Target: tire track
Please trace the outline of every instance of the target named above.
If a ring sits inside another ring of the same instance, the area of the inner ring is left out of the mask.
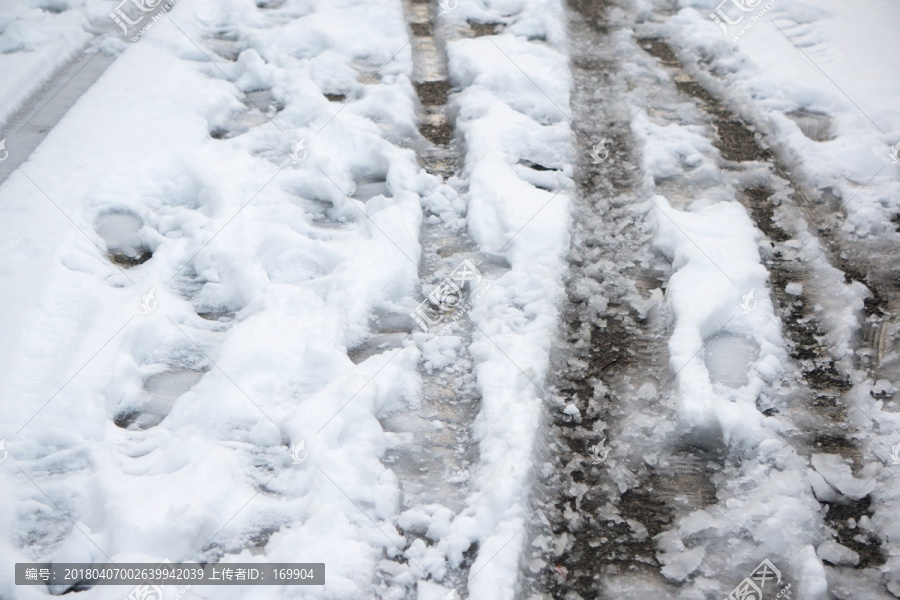
[[[531,531],[532,555],[526,562],[523,597],[594,598],[616,596],[615,590],[675,590],[661,576],[654,537],[672,525],[679,515],[715,503],[714,476],[721,469],[722,448],[684,438],[670,428],[663,448],[646,449],[646,428],[675,421],[674,402],[666,386],[671,380],[666,346],[672,322],[662,298],[671,269],[667,261],[652,250],[652,231],[633,206],[644,201],[637,149],[630,128],[631,115],[623,97],[628,88],[611,38],[616,32],[605,17],[610,4],[571,0],[570,35],[574,85],[573,101],[579,162],[575,175],[577,186],[564,318],[564,332],[553,359],[555,401],[547,408],[546,434],[549,451],[540,478],[536,504],[546,518],[544,527]]]
[[[422,384],[421,403],[414,413],[397,414],[381,421],[384,428],[408,441],[390,450],[383,460],[400,479],[402,511],[397,529],[405,538],[404,556],[383,563],[375,585],[380,597],[419,598],[419,580],[435,580],[443,587],[464,591],[470,567],[477,554],[477,543],[468,548],[459,564],[444,563],[446,549],[430,525],[436,521],[451,521],[462,511],[470,491],[469,470],[478,460],[478,445],[471,430],[481,404],[470,352],[473,326],[465,316],[447,315],[440,317],[441,307],[429,302],[420,308],[428,324],[425,334],[409,315],[386,314],[377,316],[371,339],[358,358],[383,350],[382,336],[396,334],[395,343],[402,343],[411,330],[423,352],[419,367]],[[418,99],[420,139],[411,142],[427,172],[440,178],[441,184],[430,197],[423,198],[424,220],[420,237],[422,252],[420,267],[423,296],[427,296],[465,261],[475,265],[482,276],[496,274],[509,268],[504,259],[479,253],[466,231],[463,203],[467,187],[458,177],[461,164],[461,150],[447,106],[450,89],[444,45],[447,31],[438,31],[434,4],[417,0],[405,0],[404,8],[412,35],[413,83]],[[464,304],[473,287],[467,287],[461,300]],[[440,322],[431,325],[431,317]]]
[[[736,199],[742,203],[767,239],[762,251],[764,262],[769,274],[777,311],[787,336],[790,355],[799,368],[803,382],[781,382],[791,389],[790,418],[799,429],[792,442],[801,455],[824,454],[839,455],[851,464],[853,473],[857,475],[864,465],[863,452],[858,441],[861,433],[849,417],[854,403],[850,397],[852,369],[838,360],[831,345],[834,336],[820,310],[831,290],[855,281],[869,285],[874,295],[866,305],[870,326],[868,334],[870,341],[885,325],[890,292],[884,288],[885,276],[862,264],[862,254],[839,244],[831,218],[823,218],[821,206],[814,206],[803,186],[742,117],[734,113],[697,81],[684,73],[684,66],[666,42],[657,38],[644,38],[639,41],[645,51],[656,57],[672,77],[679,92],[684,96],[694,99],[716,133],[714,143],[721,153],[723,171],[736,180]],[[863,569],[884,564],[886,557],[874,533],[848,528],[847,523],[872,516],[871,495],[857,499],[843,496],[835,500],[820,498],[828,531],[826,535],[860,555],[855,568]],[[811,258],[800,253],[817,238],[825,250]],[[809,228],[819,235],[803,243],[799,241]],[[873,379],[877,379],[877,366],[868,368]],[[774,406],[767,414],[780,412]]]
[[[21,108],[11,115],[3,126],[3,130],[15,132],[5,137],[8,158],[0,162],[0,185],[25,161],[82,96],[100,77],[114,61],[116,57],[101,51],[87,52],[89,44],[53,73],[44,84],[24,101]]]
[[[665,344],[670,319],[661,301],[643,314],[639,302],[627,302],[629,295],[664,288],[670,269],[647,251],[652,237],[638,225],[624,200],[639,190],[638,153],[624,114],[615,115],[616,100],[641,82],[623,81],[610,40],[619,32],[604,16],[609,5],[572,0],[572,48],[578,147],[583,160],[577,173],[581,203],[573,244],[565,340],[555,361],[559,402],[549,410],[550,467],[544,466],[543,494],[538,502],[548,516],[545,528],[531,532],[534,551],[526,573],[526,591],[555,598],[604,597],[667,591],[675,597],[685,585],[664,579],[657,553],[661,534],[672,529],[682,515],[716,504],[717,494],[741,460],[717,443],[667,432],[665,447],[652,449],[653,463],[642,456],[634,422],[645,398],[652,398],[653,424],[675,421],[668,394]],[[782,412],[798,427],[788,438],[800,455],[836,454],[852,462],[854,474],[864,465],[848,419],[849,372],[834,357],[829,344],[833,335],[815,307],[826,284],[861,278],[844,254],[830,265],[827,254],[810,265],[799,259],[798,234],[806,229],[805,214],[791,204],[803,190],[745,123],[684,72],[674,53],[662,40],[645,38],[638,44],[661,62],[676,85],[651,104],[693,100],[704,115],[722,159],[720,167],[727,179],[737,178],[736,195],[768,239],[762,255],[770,274],[777,310],[787,332],[789,352],[797,367],[788,369],[780,386],[788,391],[783,401],[764,396],[760,410],[769,416]],[[857,568],[878,567],[885,558],[873,539],[845,525],[871,515],[869,495],[859,499],[821,500],[827,529],[824,535],[859,553]],[[655,184],[660,193],[677,199],[697,183],[677,177]],[[598,164],[586,157],[603,137],[610,147],[609,159]],[[683,118],[664,109],[653,113],[658,120]],[[652,393],[641,392],[644,383],[652,383]],[[597,297],[606,301],[597,311]],[[801,381],[790,381],[798,370]]]

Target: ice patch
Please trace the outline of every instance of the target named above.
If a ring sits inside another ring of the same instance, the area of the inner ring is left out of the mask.
[[[833,565],[842,566],[854,566],[858,564],[859,560],[859,555],[849,548],[831,540],[826,540],[820,544],[816,550],[816,554],[823,560]]]
[[[831,454],[812,454],[811,459],[811,464],[818,474],[832,487],[843,495],[852,499],[857,500],[867,496],[876,487],[876,482],[871,476],[865,479],[856,478],[852,474],[851,466],[847,462],[845,458],[839,455]]]
[[[724,384],[733,388],[738,388],[748,383],[748,375],[759,355],[759,346],[752,340],[744,337],[722,332],[706,341],[705,349],[706,365],[712,381]]]

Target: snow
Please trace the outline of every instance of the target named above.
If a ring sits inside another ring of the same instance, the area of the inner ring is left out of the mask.
[[[806,545],[798,554],[797,563],[799,598],[806,600],[822,600],[827,597],[828,587],[824,566],[816,555],[815,550],[811,545]]]
[[[565,55],[559,47],[563,43],[561,6],[553,1],[531,0],[521,3],[513,17],[503,2],[477,9],[474,4],[460,3],[460,9],[441,15],[448,21],[462,25],[468,16],[482,21],[508,23],[501,35],[450,41],[447,46],[451,81],[464,89],[451,100],[466,147],[465,172],[469,183],[468,229],[483,251],[502,255],[511,266],[478,300],[470,313],[476,329],[471,349],[483,405],[474,425],[481,459],[471,478],[475,487],[462,514],[452,523],[449,537],[457,554],[475,540],[479,543],[479,553],[470,570],[468,592],[471,599],[514,598],[519,560],[528,512],[529,471],[548,366],[548,354],[556,326],[556,307],[563,289],[560,277],[568,244],[568,205],[565,187],[572,172],[569,155],[570,135],[566,113],[560,108],[568,106],[569,81]],[[517,163],[524,159],[555,170],[548,180],[538,181]],[[537,36],[545,37],[547,44],[529,40]],[[538,189],[540,183],[554,191]]]
[[[4,84],[0,92],[0,139],[5,138],[6,128],[2,127],[10,116],[18,110],[29,95],[33,93],[60,67],[81,52],[93,37],[88,31],[90,9],[101,3],[82,0],[78,2],[26,2],[19,0],[4,0],[0,5],[0,70],[3,74]],[[54,10],[57,6],[64,10]]]
[[[182,0],[130,45],[114,36],[109,1],[27,2],[0,0],[0,124],[86,47],[119,57],[0,189],[1,329],[0,388],[5,414],[0,433],[11,460],[0,465],[0,560],[121,561],[325,562],[329,581],[326,588],[253,588],[253,598],[364,598],[385,579],[423,600],[455,598],[449,573],[471,559],[465,596],[473,600],[517,598],[531,499],[538,440],[569,247],[573,136],[565,16],[560,0],[463,2],[437,17],[442,31],[467,30],[470,22],[499,24],[496,34],[447,41],[450,113],[464,152],[461,174],[446,181],[424,171],[410,141],[418,138],[409,29],[400,0],[292,0],[265,10],[252,0]],[[900,437],[891,381],[851,373],[849,424],[860,430],[861,464],[827,452],[804,452],[792,415],[764,408],[785,405],[799,367],[790,360],[764,260],[764,237],[734,191],[763,174],[761,165],[730,172],[691,102],[669,106],[664,120],[631,93],[644,197],[631,210],[653,227],[653,246],[672,266],[666,287],[629,300],[642,320],[664,301],[673,320],[667,343],[676,419],[662,424],[636,414],[634,426],[647,432],[645,462],[668,468],[657,449],[674,437],[728,453],[711,506],[683,511],[655,541],[663,577],[709,590],[767,556],[792,576],[800,599],[827,598],[830,566],[857,566],[860,554],[830,538],[822,503],[845,506],[870,497],[874,511],[852,525],[885,539],[887,586],[898,589],[900,523],[892,510],[900,495],[900,470],[888,468]],[[734,43],[708,16],[717,0],[679,0],[677,12],[658,29],[680,50],[688,73],[713,89],[727,89],[728,104],[775,144],[799,180],[845,204],[848,234],[887,235],[900,208],[900,182],[888,152],[900,139],[897,70],[900,58],[886,49],[899,8],[887,0],[866,0],[862,4],[778,2]],[[446,480],[470,485],[458,511],[442,504],[404,505],[400,476],[383,457],[415,443],[414,427],[441,433],[445,422],[418,414],[426,375],[453,370],[462,352],[471,354],[480,403],[471,431],[478,459]],[[401,322],[419,301],[422,228],[438,223],[475,241],[488,283],[473,296],[471,341],[452,325],[439,332],[370,333],[372,321]],[[815,299],[830,353],[846,373],[856,350],[865,289],[831,266],[810,231],[768,250],[808,261],[811,278],[786,284],[789,297]],[[653,58],[635,53],[630,29],[615,38],[633,81],[666,81]],[[611,302],[585,279],[573,289],[601,319]],[[15,587],[8,571],[0,573],[0,597],[44,598],[45,589]],[[191,589],[186,598],[248,598],[246,588]],[[121,589],[98,586],[81,594],[88,599],[121,598]],[[633,395],[650,402],[663,390],[645,383]],[[727,572],[714,572],[708,557],[729,556]],[[630,520],[636,539],[650,535],[644,524]],[[580,408],[568,402],[562,412],[580,421]],[[559,555],[569,542],[565,532],[556,541]]]
[[[719,5],[715,0],[681,0],[672,16],[654,30],[666,38],[684,63],[686,72],[720,97],[762,135],[788,167],[791,176],[813,194],[814,210],[843,212],[847,219],[840,232],[853,247],[854,235],[868,245],[878,240],[897,243],[892,219],[900,210],[900,178],[890,155],[900,138],[900,110],[894,100],[900,91],[898,79],[887,75],[900,68],[897,55],[883,52],[895,36],[891,25],[897,18],[897,4],[878,0],[850,4],[829,0],[821,2],[777,2],[734,42],[733,35],[749,21],[729,28],[727,36],[708,15]],[[799,258],[811,267],[810,281],[788,283],[786,293],[815,299],[815,315],[824,328],[827,348],[841,370],[855,386],[842,399],[848,407],[848,424],[861,451],[861,462],[853,467],[835,454],[812,454],[806,476],[819,501],[843,504],[868,496],[887,562],[883,567],[889,589],[897,590],[896,557],[898,474],[886,467],[899,430],[894,408],[883,409],[896,383],[884,378],[874,382],[854,367],[857,352],[868,352],[868,343],[862,343],[862,309],[869,292],[856,283],[845,284],[844,275],[823,260],[824,249],[818,240],[801,236],[784,245],[801,250]],[[798,564],[802,590],[812,598],[826,595],[825,570],[812,547],[806,547]],[[822,541],[820,554],[851,564],[851,556]],[[664,166],[665,156],[656,159]]]
[[[866,496],[874,489],[875,484],[871,475],[861,478],[853,477],[850,466],[842,456],[831,454],[812,454],[811,459],[812,466],[825,482],[844,496],[857,500]]]
[[[785,289],[786,293],[791,295],[798,296],[803,293],[803,286],[801,283],[793,282],[786,285]]]
[[[743,208],[737,202],[722,202],[701,207],[690,212],[678,212],[662,196],[650,199],[657,231],[654,243],[672,262],[674,272],[670,279],[666,296],[675,316],[675,327],[669,342],[671,369],[676,374],[682,403],[680,411],[687,426],[708,429],[714,426],[721,429],[725,442],[759,443],[763,418],[754,407],[756,391],[746,395],[736,404],[718,399],[705,362],[692,360],[703,349],[707,339],[723,331],[749,338],[759,347],[759,374],[754,377],[750,387],[758,391],[785,355],[771,302],[766,296],[760,297],[755,310],[744,313],[740,307],[741,297],[751,290],[766,290],[767,273],[761,264],[757,248],[758,233]]]
[[[447,560],[458,564],[473,541],[480,544],[469,587],[469,598],[512,598],[528,505],[529,468],[559,298],[568,224],[569,126],[557,107],[569,104],[560,5],[530,1],[516,20],[500,8],[485,8],[488,15],[506,14],[508,29],[492,38],[450,43],[451,77],[464,90],[452,100],[466,144],[467,207],[450,187],[422,171],[402,141],[415,133],[411,56],[401,4],[395,1],[326,3],[288,2],[278,9],[260,10],[251,0],[181,0],[136,42],[115,47],[122,54],[1,189],[3,250],[29,260],[4,263],[4,344],[1,385],[9,408],[1,431],[14,462],[35,484],[4,464],[2,518],[19,544],[3,539],[3,560],[188,560],[326,562],[327,589],[259,587],[253,597],[366,598],[378,569],[389,569],[404,540],[397,527],[425,529],[434,547],[418,540],[406,549],[410,571],[396,570],[397,578],[434,577],[418,586],[419,598],[443,597]],[[469,475],[476,490],[455,520],[444,506],[400,514],[398,478],[380,459],[399,438],[385,431],[379,420],[416,408],[421,390],[419,360],[429,369],[447,369],[462,340],[448,333],[430,341],[415,333],[353,364],[346,352],[368,337],[369,318],[375,313],[407,312],[417,301],[422,205],[440,206],[448,217],[467,209],[469,230],[483,250],[499,254],[511,267],[481,295],[470,313],[479,330],[472,347],[483,408],[474,425],[481,458]],[[516,163],[521,157],[559,170],[537,179]],[[110,599],[121,591],[97,586],[83,595]],[[40,519],[62,505],[74,521]],[[216,598],[244,597],[242,588],[218,588]],[[322,92],[347,94],[347,105],[330,103]],[[13,595],[9,573],[0,578],[0,595]],[[140,260],[145,263],[113,265],[106,256]],[[16,597],[36,597],[37,588],[16,589]],[[528,41],[539,34],[554,44]]]
[[[678,582],[692,577],[692,589],[701,590],[704,576],[737,583],[765,557],[791,576],[798,597],[819,599],[827,588],[825,572],[809,541],[823,527],[820,506],[814,491],[816,471],[807,472],[809,460],[784,436],[795,427],[786,418],[766,416],[760,411],[782,380],[798,376],[789,362],[781,325],[770,297],[767,269],[763,266],[760,246],[763,236],[743,206],[735,200],[734,173],[726,173],[693,104],[669,104],[667,108],[680,122],[661,126],[651,111],[638,112],[631,129],[644,146],[642,167],[646,188],[671,190],[671,197],[651,194],[641,207],[655,228],[654,246],[671,261],[672,269],[664,298],[675,320],[668,344],[677,402],[676,431],[700,447],[715,448],[723,444],[735,462],[728,461],[716,487],[717,503],[703,509],[689,510],[656,539],[663,575]],[[631,67],[635,78],[651,78],[653,65]],[[661,445],[668,434],[654,424],[655,445]],[[676,186],[677,179],[692,181],[690,189]],[[634,109],[637,113],[646,100],[635,96]],[[725,567],[718,556],[730,557]],[[801,291],[791,284],[790,292]]]
[[[834,541],[828,540],[820,544],[816,549],[816,553],[821,559],[834,565],[851,566],[857,565],[859,561],[859,555],[852,550]]]
[[[897,166],[890,163],[891,148],[900,141],[900,108],[891,100],[900,94],[900,81],[884,74],[900,70],[900,59],[883,50],[893,37],[892,23],[899,17],[897,4],[884,0],[868,0],[853,5],[832,0],[811,4],[803,2],[779,2],[735,44],[707,15],[719,4],[712,0],[689,0],[678,3],[684,8],[662,30],[696,61],[697,52],[709,57],[711,68],[724,79],[718,86],[727,85],[730,102],[765,132],[771,132],[783,147],[801,177],[816,189],[833,189],[848,214],[848,223],[859,236],[883,233],[892,215],[900,211]],[[790,116],[795,113],[822,115],[830,133],[826,141],[817,141],[804,134],[799,123]]]
[[[698,569],[704,558],[703,551],[699,548],[686,549],[681,540],[673,536],[663,536],[658,546],[659,551],[665,556],[662,572],[667,578],[678,581],[684,581]]]
[[[8,254],[28,253],[28,262],[5,263],[4,284],[17,292],[5,300],[3,394],[10,400],[2,433],[16,464],[78,523],[80,531],[64,520],[29,526],[54,505],[16,469],[4,464],[3,518],[24,547],[3,539],[3,560],[109,560],[125,560],[195,560],[218,547],[227,560],[306,561],[327,563],[328,590],[256,588],[256,597],[361,597],[367,595],[381,551],[396,552],[397,478],[378,460],[390,442],[377,417],[416,405],[418,352],[412,342],[354,365],[345,352],[365,335],[369,314],[392,299],[414,299],[422,182],[413,153],[381,138],[381,127],[413,131],[412,97],[409,51],[398,53],[356,103],[337,113],[312,77],[310,62],[324,52],[339,73],[385,63],[401,49],[406,27],[396,2],[324,5],[312,13],[300,3],[267,17],[250,1],[210,2],[184,0],[124,53],[74,107],[26,164],[2,186],[4,247]],[[252,112],[220,68],[248,91],[265,87],[284,108],[235,138],[212,140],[208,132]],[[227,26],[249,47],[234,64],[214,55],[217,67],[195,46],[211,34],[210,23]],[[132,254],[138,245],[154,252],[150,262],[122,271],[105,260],[106,250]],[[384,175],[386,190],[364,201],[347,199],[363,173]],[[119,429],[112,419],[137,408],[139,430]],[[301,164],[290,160],[290,149],[303,138],[310,155]],[[249,555],[251,540],[273,530],[262,555]],[[309,459],[292,465],[289,449],[303,440]],[[98,599],[120,595],[116,588],[96,588],[84,594]],[[138,305],[151,289],[158,306],[147,315]],[[216,597],[242,597],[246,590],[222,588]],[[195,312],[220,311],[222,319],[204,321]],[[4,596],[13,594],[8,572],[0,585]],[[15,591],[16,597],[33,597],[32,589]],[[91,152],[73,152],[89,139]]]

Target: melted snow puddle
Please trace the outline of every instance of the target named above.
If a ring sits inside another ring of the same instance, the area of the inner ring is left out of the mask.
[[[335,207],[333,201],[306,197],[298,193],[295,202],[305,213],[307,223],[313,227],[324,230],[331,230],[352,229],[359,224],[358,219],[352,216],[335,216]],[[310,233],[309,237],[316,239],[330,240],[335,238],[337,234],[329,234],[325,232]]]
[[[274,96],[271,89],[246,92],[240,100],[247,109],[231,116],[227,124],[213,127],[210,131],[210,136],[215,139],[229,139],[243,134],[256,127],[268,123],[284,108],[284,104]]]
[[[409,332],[398,332],[396,333],[377,333],[368,338],[365,343],[348,351],[348,356],[355,364],[359,364],[372,357],[392,350],[401,348],[404,341],[409,339]]]
[[[235,62],[246,44],[240,44],[236,35],[230,31],[223,31],[206,40],[206,45],[217,55],[230,62]]]
[[[382,460],[402,479],[404,497],[407,501],[406,507],[414,509],[425,505],[426,498],[448,509],[455,515],[464,507],[465,496],[461,492],[460,486],[468,481],[469,475],[466,461],[460,461],[461,457],[471,454],[471,449],[463,441],[468,439],[468,427],[477,414],[477,405],[460,396],[450,383],[439,379],[424,381],[423,397],[427,399],[417,413],[400,413],[381,420],[382,425],[386,431],[398,433],[408,442],[388,449]]]
[[[336,219],[332,219],[325,216],[315,216],[307,222],[312,226],[323,229],[331,230],[352,229],[358,224],[358,221],[352,218]],[[332,239],[334,238],[323,236],[319,236],[314,239]]]
[[[446,254],[440,251],[437,252],[443,256],[454,256],[458,261],[468,260],[476,266],[482,277],[490,279],[497,279],[511,269],[511,265],[505,257],[498,255],[488,253],[474,252],[455,252]]]
[[[831,131],[832,127],[832,118],[826,114],[802,110],[787,113],[787,116],[797,124],[803,134],[808,138],[814,141],[821,142],[828,141],[834,138]]]
[[[754,341],[744,337],[722,332],[709,339],[705,346],[705,362],[712,381],[734,388],[738,388],[747,384],[749,371],[756,361],[759,355],[759,347]]]
[[[884,410],[897,411],[896,390],[900,383],[900,322],[888,318],[879,323],[870,324],[868,334],[874,360],[876,366],[874,371],[877,378],[870,393],[874,398],[886,401]]]
[[[239,309],[225,305],[216,305],[200,303],[195,305],[195,311],[199,317],[205,320],[226,323],[234,321],[236,314]]]
[[[651,489],[655,490],[657,499],[674,508],[683,510],[685,514],[714,505],[717,501],[717,491],[713,479],[714,474],[721,470],[725,455],[724,448],[717,447],[714,440],[710,440],[710,448],[701,448],[696,445],[698,439],[685,439],[683,444],[674,449],[671,454],[662,455],[651,480]]]
[[[114,422],[119,427],[131,430],[145,430],[156,426],[166,418],[177,400],[199,382],[206,372],[180,368],[170,370],[149,376],[144,383],[144,390],[147,394],[139,406],[127,409],[116,416]]]
[[[275,97],[271,89],[245,92],[245,97],[244,104],[250,108],[252,107],[271,116],[275,113],[284,109],[284,104]]]
[[[39,0],[33,4],[45,12],[53,14],[60,14],[70,9],[69,3],[64,0]]]
[[[421,147],[416,149],[426,160],[432,172],[446,174],[450,171],[449,167],[456,155],[448,150],[453,140],[453,128],[449,121],[445,110],[451,88],[448,82],[448,73],[444,48],[442,38],[434,35],[432,7],[429,3],[412,2],[406,1],[405,7],[409,24],[413,34],[412,42],[413,54],[413,81],[421,107],[419,118],[419,130],[423,137],[431,143],[431,147]]]
[[[239,312],[247,306],[237,297],[228,292],[228,288],[221,283],[204,279],[199,276],[193,266],[189,266],[180,273],[175,281],[168,286],[178,292],[181,297],[189,302],[198,316],[206,321],[226,324],[235,320]],[[220,326],[212,329],[220,331],[228,328]],[[205,329],[209,329],[208,325]]]
[[[100,215],[95,222],[95,231],[105,242],[108,256],[111,261],[119,265],[129,267],[144,263],[152,257],[152,251],[144,244],[140,231],[144,225],[142,219],[137,215],[127,210],[113,210]]]
[[[356,183],[356,189],[352,196],[353,199],[365,202],[377,196],[391,197],[391,195],[384,175],[373,175],[360,178]]]
[[[375,312],[372,318],[373,322],[370,329],[374,332],[366,341],[348,351],[348,356],[356,365],[373,356],[402,347],[405,341],[410,340],[410,333],[418,327],[408,315],[388,312],[382,310]]]
[[[520,179],[538,188],[546,191],[555,192],[559,191],[565,184],[566,178],[562,176],[559,168],[545,166],[525,159],[520,159],[516,166],[516,172]]]

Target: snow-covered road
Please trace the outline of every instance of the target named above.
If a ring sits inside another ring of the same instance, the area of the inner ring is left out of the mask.
[[[893,391],[900,383],[900,292],[894,266],[900,258],[900,113],[891,25],[900,14],[889,0],[855,3],[742,0],[176,0],[0,0],[0,140],[1,331],[0,598],[40,598],[69,591],[90,599],[126,598],[132,589],[102,585],[71,589],[14,585],[15,562],[325,562],[326,586],[167,587],[171,598],[587,599],[592,598],[900,598],[900,425]]]
[[[558,397],[547,439],[553,461],[544,469],[550,525],[534,534],[549,566],[528,581],[535,593],[550,589],[555,597],[727,597],[742,597],[759,584],[761,597],[882,598],[898,593],[892,562],[897,541],[890,510],[897,493],[893,455],[898,444],[893,396],[895,277],[888,274],[900,241],[894,227],[897,172],[891,161],[892,136],[898,137],[897,116],[884,89],[888,62],[851,45],[864,30],[877,37],[886,6],[810,8],[788,3],[758,23],[773,3],[722,3],[741,44],[724,39],[712,3],[601,5],[572,1],[572,53],[575,119],[581,129],[579,181],[586,200],[574,214],[575,223],[586,224],[570,253],[568,328],[557,383]],[[669,370],[652,369],[660,337],[667,339]],[[863,110],[827,75],[826,66],[850,90],[859,89]],[[778,568],[777,582],[750,574]]]

